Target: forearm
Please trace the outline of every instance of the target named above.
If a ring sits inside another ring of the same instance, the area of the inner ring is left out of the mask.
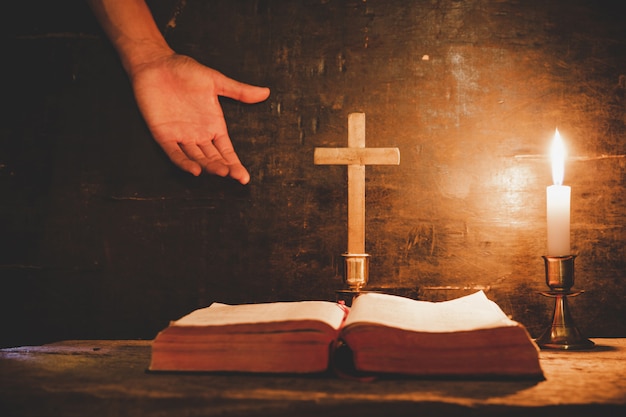
[[[151,13],[144,0],[87,0],[100,24],[117,51],[124,67],[130,76],[144,65],[169,55],[173,53],[158,29]]]

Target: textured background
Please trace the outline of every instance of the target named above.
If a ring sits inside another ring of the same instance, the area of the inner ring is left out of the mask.
[[[547,152],[557,126],[569,150],[564,182],[572,187],[572,250],[576,255],[576,287],[587,292],[570,303],[578,326],[588,336],[626,336],[626,196],[626,28],[614,2],[583,0],[536,1],[474,0],[299,0],[156,0],[148,2],[169,43],[176,49],[239,80],[272,88],[271,99],[256,106],[222,100],[233,143],[253,178],[247,187],[215,176],[195,178],[176,169],[151,138],[137,110],[126,77],[113,50],[82,1],[38,1],[6,5],[1,41],[4,53],[2,88],[5,104],[0,126],[0,311],[5,319],[0,342],[3,346],[73,338],[152,338],[168,321],[213,301],[238,302],[335,298],[335,290],[342,288],[342,254],[346,249],[346,167],[313,165],[314,147],[347,145],[347,114],[358,111],[367,113],[367,146],[400,148],[400,166],[367,168],[367,252],[372,256],[370,286],[435,301],[482,289],[535,336],[549,323],[553,304],[536,292],[546,289],[541,256],[546,254],[545,187],[552,183]]]

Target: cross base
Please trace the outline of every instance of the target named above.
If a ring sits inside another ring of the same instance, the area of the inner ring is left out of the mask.
[[[358,292],[367,284],[369,277],[369,254],[361,254],[345,253],[342,255],[344,259],[344,280],[350,290]]]

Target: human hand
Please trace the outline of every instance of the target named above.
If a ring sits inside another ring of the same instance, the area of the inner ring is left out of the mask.
[[[266,100],[270,92],[268,88],[253,86],[235,81],[187,56],[173,53],[135,67],[130,75],[136,100],[140,110],[156,142],[161,146],[172,162],[182,169],[196,176],[200,175],[203,169],[209,173],[225,177],[229,176],[243,184],[248,184],[250,177],[248,171],[242,164],[233,147],[219,101],[218,96],[228,97],[246,103],[257,103]]]

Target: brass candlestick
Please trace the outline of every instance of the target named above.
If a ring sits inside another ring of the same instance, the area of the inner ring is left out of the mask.
[[[571,291],[571,288],[574,284],[574,263],[575,255],[569,255],[565,256],[543,256],[545,265],[546,283],[551,291],[541,292],[542,295],[555,298],[555,308],[551,325],[536,341],[539,347],[546,349],[577,350],[586,349],[590,349],[594,347],[594,343],[583,336],[576,327],[568,308],[567,298],[576,296],[582,294],[583,290],[575,291]]]
[[[369,276],[369,255],[364,253],[362,254],[344,253],[342,255],[344,259],[344,283],[347,285],[348,289],[337,291],[337,299],[346,303],[346,305],[350,306],[354,298],[358,295],[368,282]]]
[[[344,280],[350,290],[359,291],[367,284],[369,275],[369,254],[357,254],[345,253],[342,255],[344,258]]]

